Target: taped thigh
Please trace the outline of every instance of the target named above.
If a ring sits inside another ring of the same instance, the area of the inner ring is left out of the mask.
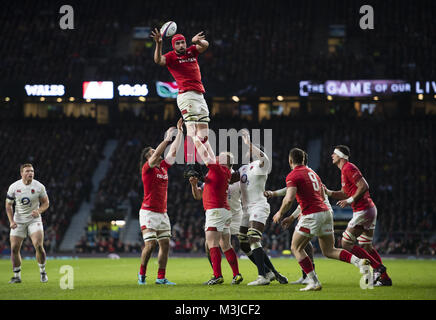
[[[348,243],[354,244],[356,240],[356,238],[353,234],[346,230],[345,230],[342,235],[342,240]]]
[[[357,240],[360,246],[361,245],[365,245],[372,244],[373,237],[371,237],[363,234],[361,235],[357,238]]]
[[[250,238],[254,238],[259,240],[259,242],[262,237],[262,232],[261,232],[258,230],[254,228],[249,228],[247,234],[248,237]]]
[[[157,239],[156,231],[151,231],[153,232],[147,232],[143,234],[143,238],[144,242],[151,241],[156,241]]]
[[[170,239],[171,237],[171,232],[170,230],[166,230],[161,232],[157,235],[157,240]]]

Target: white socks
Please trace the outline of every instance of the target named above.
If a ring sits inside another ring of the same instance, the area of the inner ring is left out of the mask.
[[[40,273],[45,273],[45,267],[46,263],[40,264],[38,262],[39,270],[40,268]]]
[[[358,258],[354,255],[353,254],[350,260],[350,264],[351,263],[357,267],[359,267],[359,263],[361,259]]]
[[[13,267],[14,277],[19,278],[21,278],[21,266],[17,267]]]

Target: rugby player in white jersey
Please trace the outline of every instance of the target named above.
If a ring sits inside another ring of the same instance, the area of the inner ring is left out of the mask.
[[[273,191],[269,190],[264,192],[265,197],[269,199],[273,197],[285,197],[287,188],[285,188]],[[295,219],[299,218],[301,211],[301,207],[299,204],[292,214],[288,217],[284,219],[286,225],[291,226]],[[311,242],[309,241],[304,250],[311,260],[312,262],[314,271],[315,271],[314,254],[314,250]],[[295,281],[290,284],[309,284],[309,279],[304,271],[302,269],[302,277]],[[333,215],[333,211],[329,201],[326,192],[324,202],[332,213]],[[303,163],[306,167],[308,163],[308,156],[306,152],[304,152],[304,161]]]
[[[11,261],[14,275],[8,283],[21,283],[21,260],[20,249],[25,238],[29,236],[36,251],[36,257],[40,270],[40,281],[45,283],[49,280],[45,269],[46,261],[46,253],[43,246],[44,239],[43,226],[41,214],[49,208],[49,200],[44,185],[34,179],[34,169],[32,164],[23,164],[20,168],[21,179],[11,184],[7,192],[6,203],[6,211],[10,225]],[[15,202],[15,210],[12,208]]]
[[[243,130],[242,135],[243,142],[249,147],[250,162],[246,165],[241,166],[238,172],[239,174],[243,215],[242,215],[239,238],[241,248],[256,266],[258,270],[258,279],[247,284],[250,285],[268,285],[273,280],[277,280],[282,284],[288,283],[287,278],[282,275],[275,269],[263,248],[261,242],[262,236],[267,219],[270,213],[270,206],[263,194],[265,190],[265,184],[267,179],[270,166],[270,160],[264,152],[251,143],[249,134],[247,130]]]

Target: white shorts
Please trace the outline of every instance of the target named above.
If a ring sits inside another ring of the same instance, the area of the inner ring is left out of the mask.
[[[249,223],[250,221],[254,221],[259,222],[265,225],[270,213],[270,208],[269,204],[265,205],[262,205],[254,206],[246,208],[243,208],[243,213],[240,225],[244,227],[249,227]]]
[[[324,211],[310,214],[306,215],[300,215],[297,226],[295,228],[296,231],[302,235],[309,237],[318,236],[318,237],[333,234],[334,231],[333,226],[333,215],[332,211]]]
[[[167,213],[158,213],[147,210],[141,209],[139,213],[139,220],[141,228],[141,230],[148,229],[152,229],[158,231],[171,231],[171,227],[169,218]]]
[[[230,233],[230,227],[232,219],[232,215],[230,211],[224,208],[218,208],[214,209],[208,209],[205,213],[206,217],[205,226],[205,231],[216,231],[226,233]]]
[[[188,91],[177,95],[177,104],[185,122],[210,122],[208,107],[203,95],[204,94],[194,91]]]
[[[231,235],[238,235],[241,223],[242,217],[242,210],[236,211],[231,210],[232,216],[230,227],[230,231]]]
[[[35,232],[39,231],[43,232],[43,223],[40,221],[29,221],[31,222],[23,223],[18,223],[17,221],[17,226],[15,229],[11,229],[10,231],[10,235],[13,236],[24,238],[31,235]]]
[[[368,209],[360,211],[354,212],[353,213],[353,218],[349,221],[348,226],[348,227],[353,228],[357,226],[361,226],[366,230],[374,230],[376,225],[377,211],[377,210],[376,206],[375,206]]]

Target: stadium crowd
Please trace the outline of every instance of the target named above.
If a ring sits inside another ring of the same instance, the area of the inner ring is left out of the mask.
[[[76,0],[68,2],[75,11],[75,30],[62,30],[59,25],[60,16],[56,1],[46,1],[39,3],[29,0],[23,0],[24,5],[16,6],[13,1],[4,3],[0,15],[0,37],[4,40],[0,50],[0,71],[4,78],[10,81],[43,82],[47,83],[81,81],[86,77],[128,82],[161,80],[172,81],[168,72],[154,64],[152,59],[154,47],[151,39],[132,41],[134,27],[158,27],[168,20],[177,21],[178,31],[186,35],[188,40],[203,29],[211,45],[199,61],[200,67],[208,72],[203,72],[203,81],[207,84],[228,82],[231,78],[242,82],[265,81],[288,81],[292,79],[309,79],[324,80],[329,79],[382,78],[434,79],[436,70],[434,56],[436,43],[429,37],[436,32],[432,14],[435,10],[436,3],[431,0],[412,2],[405,0],[388,0],[374,3],[376,31],[361,30],[359,26],[360,6],[371,2],[360,3],[343,0],[315,1],[280,1],[273,7],[268,0],[250,1],[250,5],[243,1],[221,1],[207,0],[195,1],[188,6],[183,3],[174,3],[170,6],[162,6],[160,1],[129,1],[128,5],[118,0],[112,0],[85,2]],[[344,32],[334,50],[328,50],[329,29],[330,25],[343,25]],[[164,45],[164,51],[172,49],[168,40]]]

